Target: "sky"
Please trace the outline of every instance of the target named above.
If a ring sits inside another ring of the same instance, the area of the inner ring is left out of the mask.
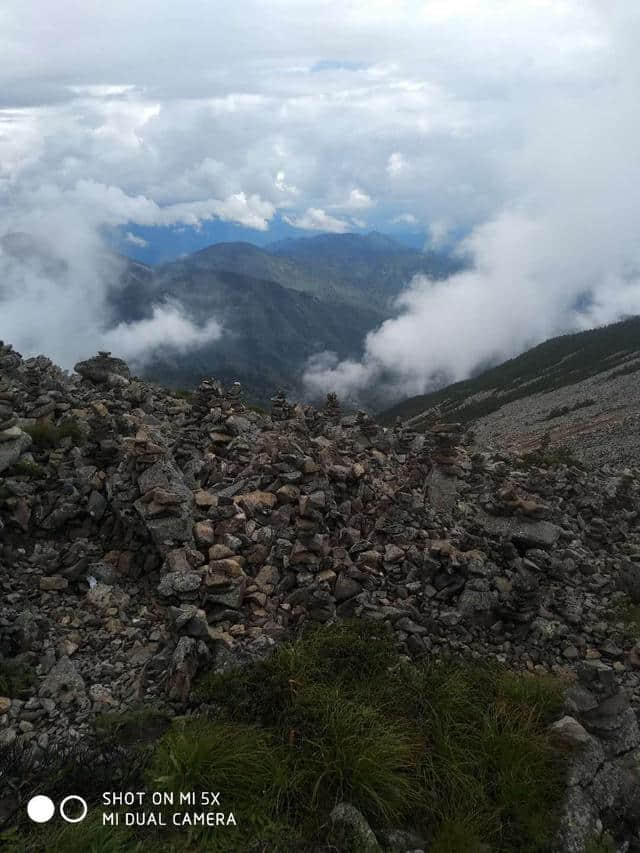
[[[50,281],[41,264],[36,270],[0,253],[0,335],[28,352],[45,351],[68,365],[103,334],[100,319],[109,267],[102,249],[117,239],[120,250],[134,257],[155,257],[162,242],[175,248],[239,236],[261,243],[289,234],[375,230],[413,234],[427,246],[455,248],[469,259],[470,269],[439,285],[419,278],[407,283],[393,316],[367,337],[363,361],[340,363],[329,353],[309,366],[307,382],[315,390],[330,384],[347,393],[393,371],[395,386],[407,394],[425,391],[441,375],[460,379],[485,359],[506,357],[560,330],[586,327],[640,311],[638,268],[640,83],[640,6],[625,0],[253,0],[231,4],[200,0],[112,0],[108,3],[37,0],[4,0],[0,11],[0,234],[25,230],[49,242],[68,264],[64,285]],[[158,306],[157,335],[176,341],[186,332],[180,306]],[[207,334],[221,334],[214,317],[190,332],[195,345]],[[126,355],[139,348],[134,327],[118,334]],[[139,335],[151,347],[155,328],[144,327]]]

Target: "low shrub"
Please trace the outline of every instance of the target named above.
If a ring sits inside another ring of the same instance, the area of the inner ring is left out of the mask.
[[[140,710],[121,713],[102,712],[96,715],[95,726],[97,734],[103,741],[129,745],[157,740],[167,729],[170,724],[170,717],[166,713],[150,708],[141,708]]]
[[[14,476],[23,476],[32,479],[42,479],[46,477],[46,472],[43,466],[40,465],[34,461],[23,458],[21,458],[10,468],[10,474]]]
[[[583,468],[583,465],[572,449],[566,446],[555,446],[539,449],[523,454],[520,460],[520,465],[525,468],[540,467],[552,467],[558,465],[564,465],[571,467]]]
[[[620,623],[625,634],[636,639],[640,639],[640,604],[635,604],[626,596],[613,606],[609,617],[611,622],[616,623]]]
[[[28,693],[34,681],[35,677],[32,669],[20,661],[15,659],[0,659],[0,696],[12,698],[20,698]]]
[[[172,393],[174,397],[178,398],[183,400],[190,401],[194,398],[195,394],[194,390],[186,389],[173,389]]]
[[[66,417],[57,425],[48,419],[38,420],[35,424],[27,426],[23,429],[31,436],[35,448],[40,450],[53,449],[57,448],[64,439],[70,438],[73,445],[80,446],[85,442],[86,436],[78,421],[71,417]]]

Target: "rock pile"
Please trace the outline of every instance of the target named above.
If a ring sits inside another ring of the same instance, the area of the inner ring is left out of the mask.
[[[279,389],[275,396],[271,400],[271,417],[273,421],[279,421],[288,420],[293,416],[294,408],[291,404],[288,403],[284,390]]]
[[[128,384],[130,373],[128,366],[122,359],[112,357],[110,352],[100,351],[98,355],[88,360],[77,363],[73,369],[85,379],[99,385],[105,384],[111,387],[115,387]]]
[[[124,711],[143,701],[171,713],[182,713],[199,666],[227,667],[262,653],[302,624],[360,615],[389,624],[407,654],[488,656],[523,670],[581,677],[564,725],[571,737],[594,737],[617,775],[627,773],[640,701],[640,649],[624,618],[624,602],[640,599],[639,470],[526,467],[519,457],[485,452],[466,444],[458,425],[435,423],[425,436],[401,426],[386,431],[364,413],[344,414],[333,394],[322,411],[288,404],[283,394],[275,395],[270,417],[244,407],[239,386],[228,389],[212,379],[201,383],[191,400],[133,378],[125,364],[105,353],[76,366],[83,379],[67,376],[43,357],[25,360],[2,344],[0,362],[0,659],[10,659],[33,673],[31,686],[0,698],[0,743],[31,743],[35,750],[87,736],[97,710]],[[569,799],[567,822],[591,828],[620,805],[606,785],[580,784]],[[57,437],[51,446],[23,432],[36,424],[49,424]]]
[[[27,449],[31,443],[31,437],[21,430],[18,424],[13,404],[14,396],[8,383],[0,380],[0,473],[15,464],[19,459],[23,451]]]

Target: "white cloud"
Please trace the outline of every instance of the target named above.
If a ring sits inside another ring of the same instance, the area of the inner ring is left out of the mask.
[[[285,173],[283,170],[279,170],[276,176],[275,185],[277,189],[281,192],[295,195],[299,194],[299,190],[294,185],[285,183]]]
[[[87,95],[91,97],[101,98],[105,98],[124,94],[131,91],[135,88],[133,85],[73,85],[68,87],[71,92],[80,95]]]
[[[441,248],[444,244],[450,231],[450,226],[445,220],[435,220],[429,224],[428,231],[429,235],[428,246],[431,248]]]
[[[152,316],[139,321],[119,324],[102,335],[102,343],[108,351],[112,351],[138,365],[142,365],[158,354],[163,354],[167,351],[183,354],[194,348],[218,339],[222,333],[221,325],[212,317],[201,327],[196,326],[193,321],[186,317],[180,304],[170,302],[154,306]]]
[[[554,334],[609,322],[626,315],[640,313],[640,250],[637,239],[637,223],[640,216],[640,163],[635,153],[640,114],[636,93],[640,70],[625,14],[612,19],[611,46],[599,86],[544,93],[528,100],[521,147],[503,165],[511,190],[511,200],[475,228],[460,249],[470,261],[470,269],[437,283],[418,276],[397,302],[395,315],[367,336],[362,362],[315,361],[307,370],[307,383],[315,393],[332,387],[349,395],[387,380],[394,395],[422,393],[446,381],[462,380],[481,364],[508,357]],[[436,218],[431,227],[431,242],[445,239],[450,223]]]
[[[346,233],[349,229],[349,223],[327,214],[324,210],[317,208],[308,208],[305,213],[299,216],[283,216],[284,220],[289,224],[297,228],[305,230],[320,231],[334,233]]]
[[[413,214],[409,213],[403,213],[393,218],[391,221],[392,224],[404,224],[412,226],[419,224],[418,220]]]
[[[366,193],[354,187],[349,194],[348,198],[343,202],[339,204],[335,204],[331,206],[333,209],[354,210],[364,210],[375,206],[376,202]]]
[[[30,207],[21,198],[19,216],[7,216],[0,210],[0,236],[12,231],[23,232],[23,238],[0,242],[0,338],[11,342],[25,357],[44,353],[66,369],[102,348],[131,359],[135,365],[143,365],[157,350],[182,353],[220,337],[222,331],[216,317],[202,316],[197,324],[176,301],[149,305],[151,317],[135,322],[113,325],[110,297],[121,285],[125,261],[102,247],[98,224],[105,222],[103,206],[99,215],[83,194],[66,196],[53,187],[43,187],[41,192],[30,198]],[[107,221],[119,221],[127,212],[126,202],[120,210],[121,196],[115,192]]]
[[[399,173],[405,168],[406,164],[404,157],[400,152],[394,152],[389,155],[386,168],[388,174],[393,177]]]
[[[148,241],[140,237],[135,235],[131,232],[126,232],[125,237],[126,242],[137,247],[143,248],[149,245]]]

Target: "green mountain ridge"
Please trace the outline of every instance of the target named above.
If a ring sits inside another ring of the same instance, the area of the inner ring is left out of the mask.
[[[550,392],[579,382],[607,370],[618,367],[614,375],[634,372],[640,369],[640,364],[636,360],[640,353],[640,317],[634,316],[613,324],[586,331],[566,334],[548,340],[472,378],[451,384],[429,393],[408,398],[381,412],[378,417],[382,423],[390,424],[398,417],[418,428],[427,424],[437,411],[443,420],[468,422],[496,411],[507,404],[543,392]]]
[[[360,358],[365,335],[394,313],[394,301],[417,272],[440,279],[461,266],[459,262],[445,256],[418,252],[374,231],[371,235],[323,235],[278,243],[263,249],[247,243],[218,243],[176,261],[153,268],[133,263],[127,270],[124,287],[114,289],[111,299],[114,323],[149,318],[153,305],[170,299],[179,302],[198,325],[213,317],[224,327],[222,338],[181,355],[168,352],[157,355],[144,370],[146,376],[171,384],[192,387],[204,376],[214,375],[225,381],[239,380],[255,400],[265,402],[280,385],[301,397],[301,380],[308,358],[323,351],[334,351],[339,358]]]

